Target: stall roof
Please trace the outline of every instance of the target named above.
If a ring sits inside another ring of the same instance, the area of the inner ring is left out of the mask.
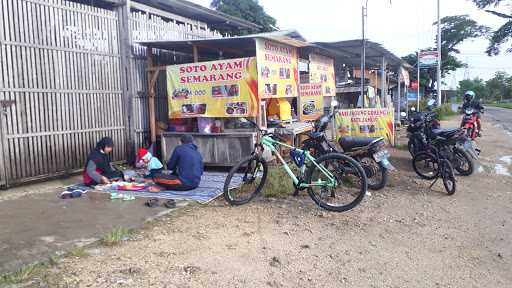
[[[255,50],[254,39],[261,38],[271,40],[296,47],[311,47],[316,45],[309,43],[295,30],[282,30],[284,31],[279,31],[246,35],[242,36],[219,38],[185,40],[171,41],[166,40],[142,41],[137,43],[141,45],[158,49],[167,50],[172,50],[178,52],[190,54],[192,45],[196,46],[200,49],[205,47],[209,50],[215,50],[242,54],[256,51]],[[202,50],[200,54],[205,54]]]
[[[258,30],[260,26],[249,21],[225,14],[185,0],[134,0],[134,1],[157,8],[186,17],[204,22],[214,27],[219,28],[227,29],[231,28],[246,29],[253,31]]]
[[[356,66],[360,65],[362,39],[356,39],[354,40],[350,40],[334,42],[316,42],[315,44],[332,52],[340,62],[350,65]],[[369,67],[377,67],[381,65],[382,61],[382,57],[386,57],[387,64],[395,68],[402,67],[409,69],[413,68],[406,62],[382,46],[381,44],[366,40],[366,62]]]

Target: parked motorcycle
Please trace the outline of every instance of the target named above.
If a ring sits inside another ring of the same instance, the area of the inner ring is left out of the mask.
[[[334,110],[328,114],[323,116],[315,122],[313,132],[309,133],[309,138],[302,142],[302,149],[307,150],[317,156],[333,152],[337,152],[345,154],[357,160],[363,168],[367,176],[369,189],[376,190],[382,189],[386,184],[388,180],[388,171],[395,169],[389,160],[390,154],[386,149],[383,137],[374,138],[368,137],[341,137],[338,142],[343,151],[339,151],[334,144],[327,140],[325,132],[329,124],[332,120],[334,116]],[[338,105],[333,100],[333,108]]]
[[[420,112],[415,115],[407,129],[409,139],[408,144],[409,153],[414,157],[418,153],[424,151],[432,150],[431,147],[442,150],[442,153],[446,153],[446,157],[451,163],[453,167],[460,175],[467,176],[472,174],[474,170],[474,160],[477,160],[480,152],[477,148],[475,148],[472,141],[466,137],[464,130],[458,128],[452,129],[441,129],[439,121],[436,118],[436,112]]]
[[[471,139],[472,140],[474,140],[479,136],[480,132],[478,129],[477,120],[477,116],[480,111],[476,109],[472,108],[467,108],[464,110],[464,114],[462,122],[462,126],[463,128],[466,132],[467,137]]]

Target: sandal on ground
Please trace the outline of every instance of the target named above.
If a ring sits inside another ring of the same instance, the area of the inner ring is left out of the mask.
[[[147,200],[144,205],[151,208],[157,207],[159,204],[159,200],[155,198],[149,200]]]
[[[176,204],[175,200],[171,199],[169,200],[167,200],[164,204],[165,207],[171,209],[176,208]]]

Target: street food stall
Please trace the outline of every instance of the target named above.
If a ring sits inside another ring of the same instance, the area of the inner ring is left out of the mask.
[[[160,133],[162,158],[167,159],[183,133],[192,134],[203,155],[206,165],[228,166],[233,164],[250,154],[257,139],[256,129],[242,118],[253,119],[260,126],[286,136],[290,143],[298,144],[299,135],[312,130],[312,121],[320,117],[324,110],[324,99],[335,96],[334,60],[327,52],[304,41],[298,36],[292,33],[282,31],[276,32],[225,38],[178,41],[156,41],[139,43],[147,47],[148,66],[151,142],[157,142],[157,128],[154,110],[154,100],[157,80],[159,73],[165,73],[166,77],[168,104],[168,124],[164,132]],[[179,53],[192,54],[193,62],[175,65],[159,66],[154,64],[153,52],[156,48]]]

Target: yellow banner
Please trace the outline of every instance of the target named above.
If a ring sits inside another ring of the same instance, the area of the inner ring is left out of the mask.
[[[394,145],[394,123],[393,110],[376,108],[370,108],[366,109],[359,109],[339,110],[336,115],[336,125],[338,138],[348,136],[382,137],[384,137],[387,143]]]
[[[202,117],[239,117],[248,116],[255,117],[258,111],[256,57],[233,59],[167,66],[167,85],[169,101],[169,118]]]
[[[298,51],[295,47],[264,39],[258,38],[256,41],[256,49],[258,73],[258,94],[260,98],[296,97],[298,94],[298,85],[299,81],[298,68]]]
[[[321,55],[312,53],[309,55],[310,59],[309,67],[310,83],[322,83],[322,92],[323,96],[335,96],[336,94],[335,76],[334,63],[334,59]]]
[[[316,84],[308,83],[303,84],[299,84],[300,106],[301,120],[315,120],[319,118],[323,113],[323,103],[322,88],[322,84],[318,83]]]

